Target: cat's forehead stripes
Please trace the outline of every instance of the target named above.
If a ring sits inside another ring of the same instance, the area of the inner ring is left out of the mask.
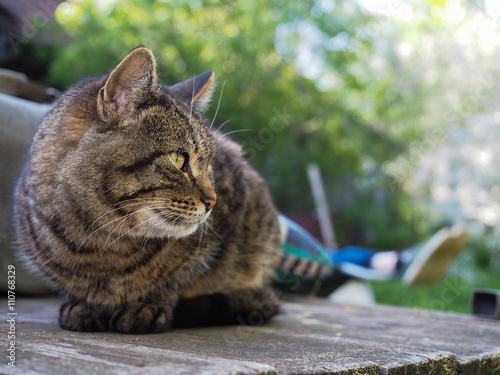
[[[201,153],[205,154],[209,158],[213,157],[215,146],[211,135],[205,123],[201,121],[197,115],[186,113],[184,107],[176,105],[174,102],[166,105],[158,105],[147,108],[142,113],[142,117],[144,124],[144,131],[148,133],[155,133],[155,138],[164,143],[166,147],[171,147],[168,151],[180,151]]]

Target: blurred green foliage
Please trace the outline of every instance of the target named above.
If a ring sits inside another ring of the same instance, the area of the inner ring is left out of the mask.
[[[173,1],[133,0],[124,2],[81,0],[62,4],[57,11],[57,24],[52,27],[68,36],[53,44],[54,59],[45,83],[64,89],[85,76],[106,74],[132,49],[141,44],[152,49],[158,60],[161,83],[173,84],[208,70],[215,71],[218,90],[207,116],[243,145],[249,159],[269,182],[276,205],[283,212],[312,211],[314,207],[306,175],[306,164],[316,162],[322,170],[340,242],[392,248],[411,244],[430,230],[426,216],[402,188],[402,183],[383,170],[386,163],[408,153],[411,146],[445,125],[442,119],[425,117],[431,103],[441,96],[444,83],[422,79],[425,69],[422,65],[403,63],[398,48],[405,43],[416,43],[425,36],[443,27],[429,15],[430,5],[422,1],[419,18],[410,24],[371,14],[352,1],[219,0]],[[438,75],[447,68],[444,57],[432,66]]]

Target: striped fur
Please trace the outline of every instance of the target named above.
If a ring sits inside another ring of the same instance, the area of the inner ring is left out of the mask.
[[[127,333],[162,332],[176,325],[229,324],[245,322],[254,314],[259,313],[267,319],[278,311],[278,305],[269,287],[270,277],[279,254],[279,233],[277,216],[264,181],[244,160],[239,146],[210,127],[197,111],[208,99],[213,76],[210,72],[171,87],[156,84],[155,60],[150,51],[141,47],[131,52],[108,76],[90,79],[77,84],[61,97],[40,124],[15,193],[14,221],[21,254],[32,268],[42,273],[68,301],[60,309],[59,322],[62,328],[77,331],[95,331],[110,330]],[[172,151],[186,156],[186,162],[180,169],[170,157]]]

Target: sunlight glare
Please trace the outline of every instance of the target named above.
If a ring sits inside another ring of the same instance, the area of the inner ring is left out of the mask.
[[[498,20],[500,17],[500,1],[496,0],[485,0],[485,8],[486,12],[489,16],[495,20]]]
[[[411,21],[413,17],[413,12],[410,5],[406,2],[391,0],[356,0],[362,7],[371,12],[385,15],[390,17],[394,17],[406,21]]]

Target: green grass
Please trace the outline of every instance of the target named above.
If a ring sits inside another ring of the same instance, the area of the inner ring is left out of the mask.
[[[481,289],[495,289],[500,290],[500,271],[491,268],[478,268],[472,260],[470,254],[464,254],[453,265],[442,280],[437,284],[430,286],[419,286],[411,288],[406,288],[400,281],[380,282],[370,282],[377,302],[380,304],[419,308],[423,309],[455,312],[464,313],[470,313],[470,298],[472,290]]]

